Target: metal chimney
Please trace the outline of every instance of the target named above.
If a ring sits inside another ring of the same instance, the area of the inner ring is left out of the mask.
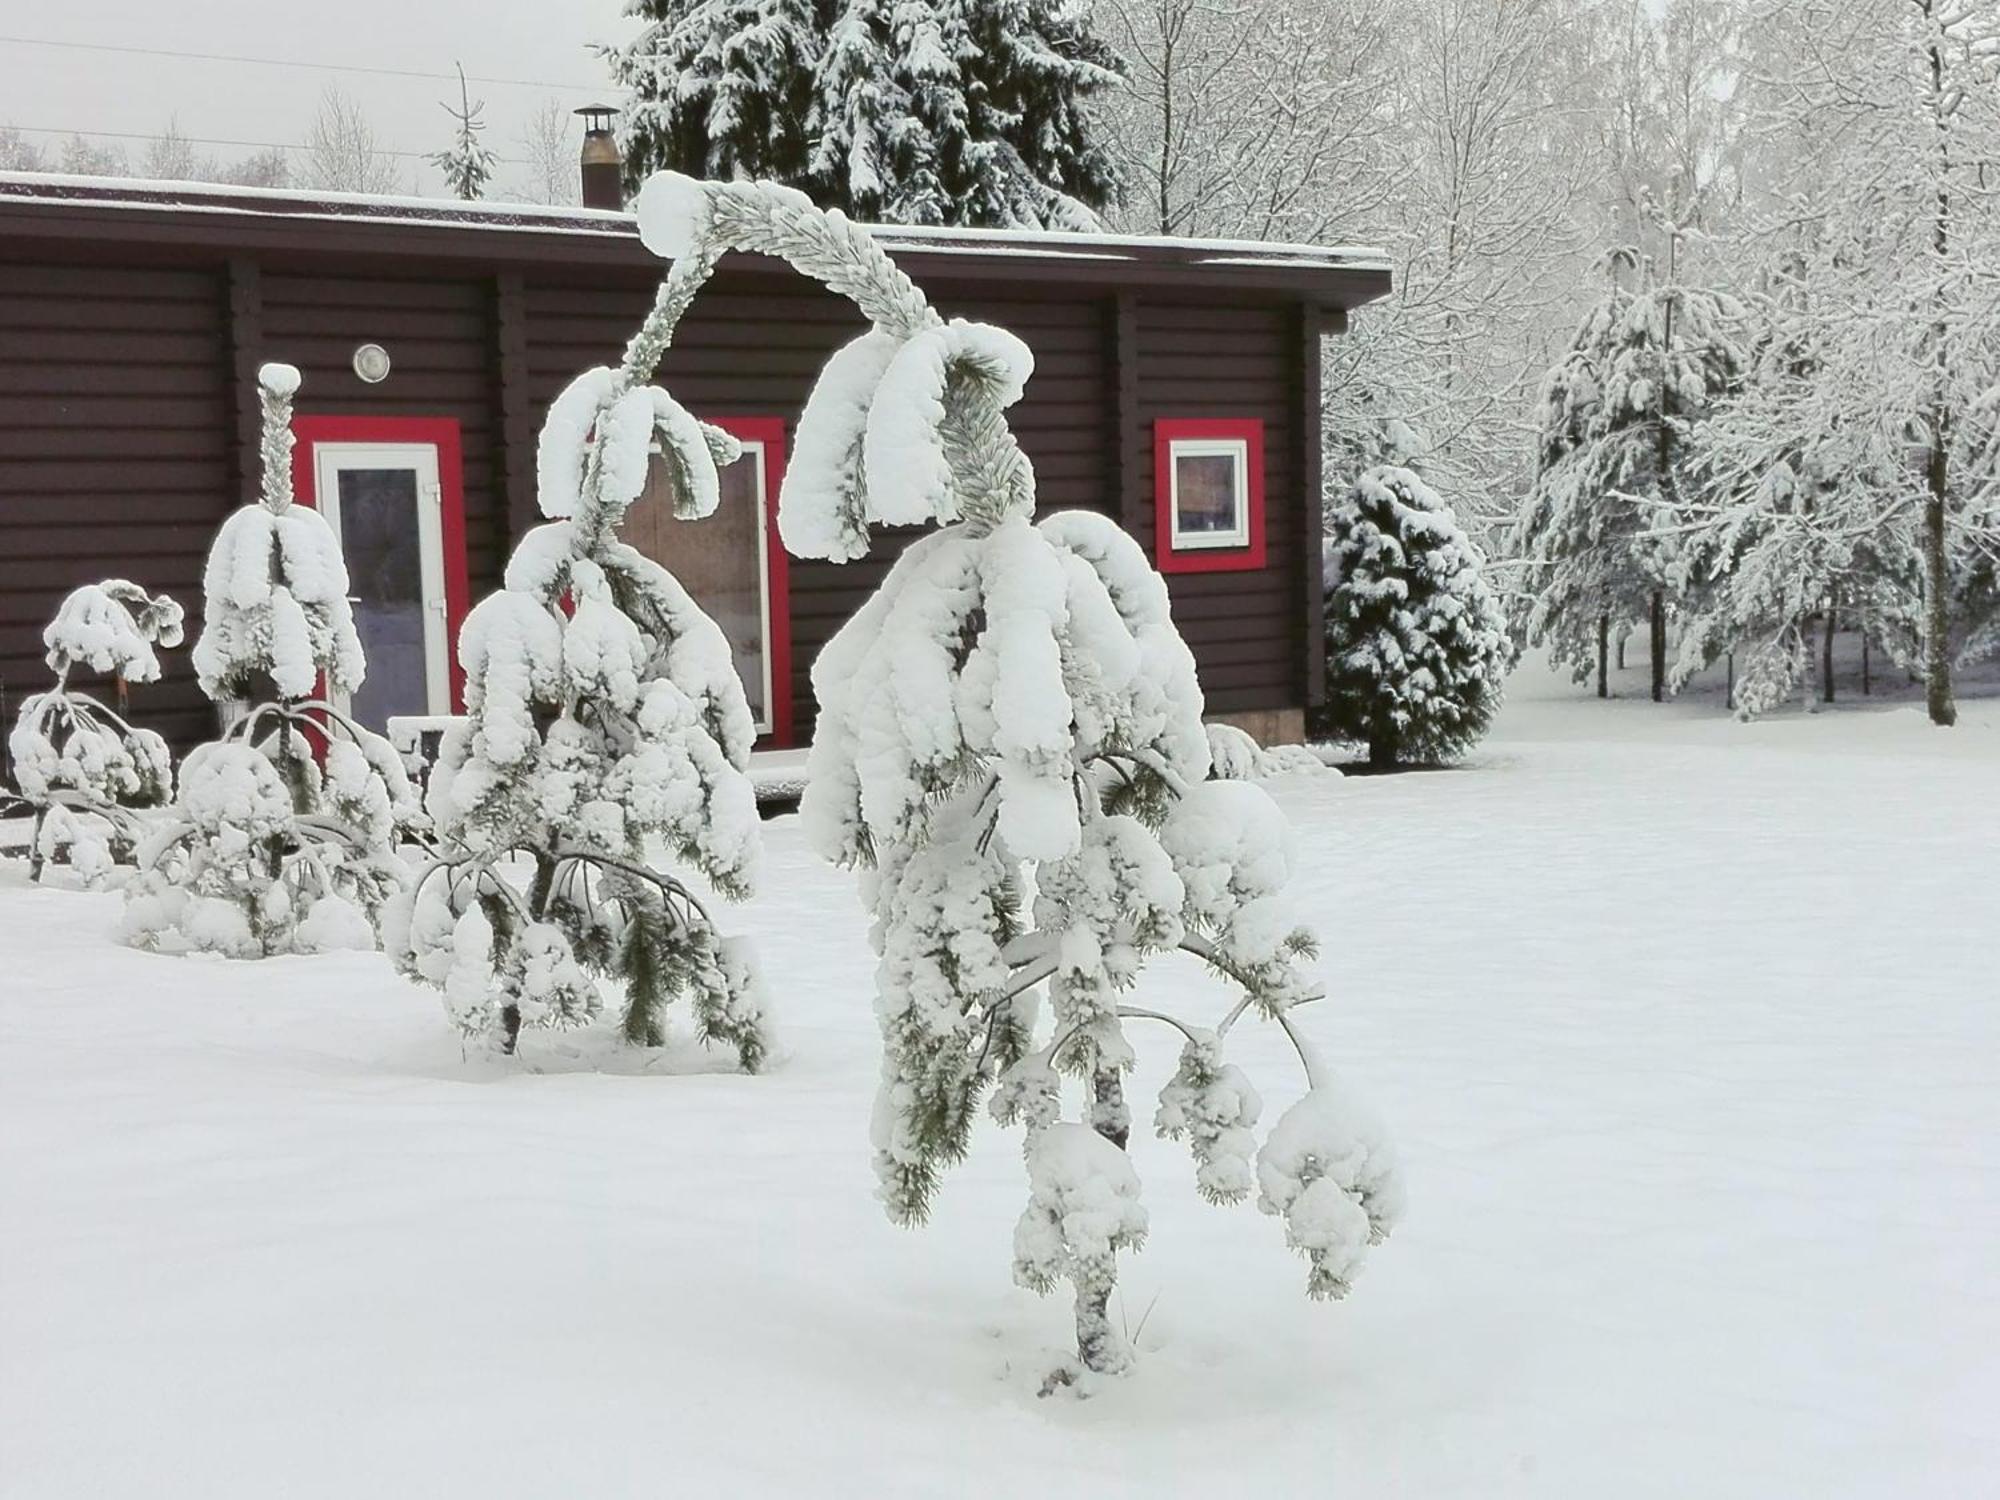
[[[617,112],[612,106],[592,105],[574,111],[587,122],[581,153],[581,197],[583,207],[616,210],[623,208],[622,159],[612,129],[612,121]]]

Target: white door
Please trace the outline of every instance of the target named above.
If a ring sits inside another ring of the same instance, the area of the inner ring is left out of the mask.
[[[366,660],[366,680],[349,700],[343,696],[335,703],[364,726],[385,733],[389,717],[409,715],[438,715],[450,713],[448,625],[443,560],[441,498],[437,449],[429,444],[321,443],[314,448],[316,503],[339,542],[348,574],[353,618]]]

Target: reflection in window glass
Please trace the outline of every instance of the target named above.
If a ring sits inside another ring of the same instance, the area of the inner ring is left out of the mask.
[[[353,717],[365,727],[384,733],[390,716],[425,714],[429,708],[417,474],[410,468],[339,469],[337,507],[342,557],[348,572],[354,624],[366,664],[366,676],[348,706]]]
[[[1248,531],[1243,490],[1244,464],[1240,446],[1176,447],[1173,454],[1174,474],[1174,531],[1176,544],[1196,547],[1248,543]]]

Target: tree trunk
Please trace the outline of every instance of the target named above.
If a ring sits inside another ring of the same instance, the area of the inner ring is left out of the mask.
[[[29,870],[31,883],[39,883],[43,875],[46,861],[43,852],[43,831],[50,810],[45,806],[37,809],[30,830],[29,859]]]
[[[1108,1307],[1116,1283],[1115,1266],[1102,1276],[1083,1275],[1076,1280],[1075,1307],[1078,1358],[1085,1369],[1098,1374],[1118,1374],[1131,1367],[1132,1354],[1121,1332],[1112,1326]],[[1128,1148],[1131,1118],[1124,1096],[1122,1077],[1115,1069],[1101,1069],[1092,1075],[1092,1127],[1121,1150]]]
[[[1932,722],[1945,728],[1955,724],[1957,715],[1952,693],[1948,647],[1948,569],[1945,511],[1946,456],[1941,442],[1935,440],[1928,465],[1930,492],[1923,512],[1922,547],[1926,581],[1924,658],[1927,711]]]
[[[1652,700],[1657,703],[1664,701],[1666,676],[1666,621],[1663,591],[1656,589],[1652,593],[1650,613],[1651,685]]]
[[[1732,650],[1726,654],[1726,690],[1725,707],[1732,712],[1735,708],[1734,695],[1734,654]]]
[[[1609,616],[1601,613],[1598,624],[1597,675],[1597,696],[1601,699],[1608,698],[1607,666],[1609,639]]]
[[[1871,673],[1870,638],[1865,622],[1861,634],[1861,689],[1865,697],[1871,695]]]
[[[1926,704],[1931,722],[1945,728],[1955,724],[1957,715],[1951,688],[1948,647],[1949,612],[1946,513],[1951,415],[1948,392],[1946,339],[1948,331],[1943,278],[1948,269],[1952,221],[1949,115],[1943,103],[1945,96],[1942,30],[1933,30],[1927,51],[1939,155],[1932,241],[1940,279],[1934,297],[1935,317],[1932,329],[1934,381],[1931,404],[1930,446],[1926,467],[1928,495],[1924,511],[1921,543],[1926,579],[1924,648]],[[1926,17],[1934,20],[1932,4],[1923,6]]]
[[[1627,669],[1626,649],[1630,633],[1621,631],[1617,638],[1615,649],[1615,663],[1618,670],[1622,672]]]
[[[1368,748],[1368,763],[1371,768],[1377,770],[1391,770],[1397,765],[1397,748],[1394,738],[1385,734],[1370,737]]]
[[[1836,611],[1830,603],[1825,612],[1822,645],[1821,691],[1823,701],[1828,704],[1835,703],[1834,660],[1834,649],[1836,630]]]
[[[512,1056],[516,1053],[521,1025],[521,1015],[518,1005],[509,1004],[502,1009],[503,1034],[502,1039],[502,1055]]]

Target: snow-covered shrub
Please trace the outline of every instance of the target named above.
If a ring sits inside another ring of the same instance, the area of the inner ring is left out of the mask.
[[[1287,822],[1265,792],[1239,781],[1215,781],[1192,655],[1171,623],[1166,586],[1131,536],[1094,512],[1034,517],[1034,477],[1004,418],[1031,374],[1029,350],[1003,329],[942,319],[864,231],[786,190],[756,183],[702,184],[666,174],[649,182],[638,204],[642,232],[652,249],[687,265],[728,246],[781,256],[855,302],[874,326],[829,362],[805,410],[780,501],[780,531],[792,552],[844,561],[865,552],[871,523],[941,523],[904,551],[879,590],[821,651],[812,673],[820,708],[802,811],[815,846],[830,860],[859,869],[875,950],[883,1065],[872,1130],[880,1197],[898,1223],[924,1219],[945,1168],[965,1154],[981,1100],[1025,1131],[1031,1198],[1015,1240],[1017,1278],[1040,1291],[1066,1279],[1075,1289],[1078,1356],[1089,1371],[1121,1370],[1130,1355],[1107,1313],[1119,1249],[1136,1248],[1146,1223],[1126,1145],[1131,1123],[1125,1080],[1138,1061],[1125,1029],[1132,1020],[1160,1021],[1202,1041],[1198,1066],[1184,1061],[1162,1095],[1158,1129],[1193,1141],[1198,1177],[1212,1198],[1237,1202],[1252,1189],[1242,1135],[1256,1120],[1255,1096],[1220,1052],[1235,1021],[1252,1011],[1290,1029],[1289,1010],[1320,993],[1299,969],[1315,943],[1285,912],[1294,851]],[[1241,994],[1203,1031],[1129,1001],[1149,959],[1178,950],[1194,954]]]
[[[190,948],[244,959],[337,947],[373,947],[382,906],[407,878],[396,848],[400,832],[420,816],[400,759],[390,744],[313,694],[318,684],[347,693],[360,685],[365,665],[348,606],[348,579],[337,540],[322,516],[292,502],[290,415],[300,375],[290,366],[272,364],[259,371],[263,416],[260,499],[231,513],[217,534],[204,571],[205,624],[192,654],[203,690],[232,709],[233,720],[219,738],[190,752],[180,769],[173,806],[139,848],[140,873],[127,885],[123,935],[136,946],[157,947],[174,937]]]
[[[1325,771],[1326,765],[1311,748],[1303,745],[1277,745],[1265,747],[1246,731],[1229,724],[1211,723],[1206,726],[1211,756],[1211,776],[1218,780],[1256,780],[1288,773]]]
[[[1504,610],[1482,576],[1480,556],[1442,500],[1410,468],[1379,467],[1364,471],[1331,517],[1325,546],[1326,726],[1334,738],[1366,744],[1371,765],[1448,762],[1467,751],[1486,730],[1499,706],[1512,651]]]
[[[746,773],[755,727],[726,638],[667,570],[616,537],[617,524],[644,488],[652,455],[664,461],[681,518],[711,515],[720,497],[717,469],[741,455],[735,439],[701,422],[649,381],[679,319],[714,261],[698,252],[676,265],[620,366],[584,373],[552,403],[539,441],[539,503],[550,520],[521,539],[499,590],[474,608],[460,634],[468,713],[445,734],[426,797],[440,848],[396,910],[388,947],[402,970],[443,990],[448,1014],[463,1033],[514,1052],[522,1028],[580,1026],[601,1014],[600,977],[614,986],[622,1035],[636,1046],[663,1044],[669,1004],[685,995],[701,1041],[733,1045],[744,1069],[755,1071],[767,1051],[762,990],[745,944],[722,936],[696,889],[653,861],[656,846],[696,869],[725,897],[749,893],[761,848],[754,793]]]
[[[9,755],[20,797],[32,809],[35,823],[29,849],[31,879],[39,880],[49,859],[65,858],[89,884],[97,884],[120,861],[129,859],[139,837],[136,812],[163,804],[171,790],[171,762],[166,744],[155,732],[130,725],[120,713],[70,685],[70,676],[79,668],[115,678],[121,698],[126,684],[156,682],[161,670],[154,646],[177,646],[183,637],[183,609],[165,594],[155,596],[125,580],[113,579],[72,590],[44,631],[45,659],[56,675],[55,687],[24,700],[8,739]]]

